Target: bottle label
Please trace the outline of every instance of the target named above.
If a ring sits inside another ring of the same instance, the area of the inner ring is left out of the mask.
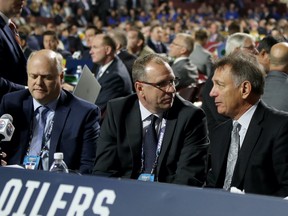
[[[40,160],[40,156],[38,156],[26,155],[24,158],[23,165],[24,165],[26,169],[32,169],[37,170],[39,166]]]

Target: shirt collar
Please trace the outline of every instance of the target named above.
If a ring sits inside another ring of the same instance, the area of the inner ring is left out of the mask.
[[[259,100],[258,102],[248,109],[237,121],[238,122],[241,124],[241,130],[242,128],[244,129],[248,129],[250,122],[255,111],[259,103]],[[234,124],[234,121],[233,122]]]
[[[113,60],[111,61],[106,64],[101,66],[101,70],[102,72],[106,71],[108,67],[112,64]]]
[[[139,102],[141,116],[141,120],[143,121],[147,119],[149,116],[153,114],[154,115],[158,117],[159,118],[163,117],[162,116],[162,114],[156,114],[152,113],[144,107],[140,100],[138,100]]]
[[[51,110],[55,111],[56,109],[57,103],[60,96],[59,94],[59,97],[55,100],[45,105],[47,107]],[[34,113],[40,106],[44,106],[38,102],[38,101],[33,98]]]
[[[179,57],[175,59],[173,63],[174,64],[178,62],[179,61],[186,59],[188,59],[188,57]]]

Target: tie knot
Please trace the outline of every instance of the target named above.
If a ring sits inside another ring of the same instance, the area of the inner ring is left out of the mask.
[[[45,106],[41,106],[39,107],[38,108],[38,113],[43,115],[44,114],[45,115],[49,110],[49,108]]]
[[[233,124],[233,132],[239,132],[241,128],[241,124],[239,122],[235,121]]]
[[[158,117],[152,114],[150,117],[151,121],[151,125],[155,125],[155,123],[158,118]]]

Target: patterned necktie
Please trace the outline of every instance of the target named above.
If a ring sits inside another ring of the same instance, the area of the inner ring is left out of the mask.
[[[103,67],[99,67],[98,74],[97,72],[96,79],[99,80],[103,74],[104,71],[102,70],[104,70]]]
[[[20,39],[20,37],[15,24],[11,21],[10,20],[9,27],[11,30],[13,34],[15,39],[19,45],[21,44]]]
[[[155,123],[158,117],[154,115],[151,115],[150,118],[151,118],[151,122],[147,129],[147,131],[145,135],[144,150],[144,172],[146,173],[150,173],[152,169],[156,159],[157,140],[157,136],[155,128]]]
[[[31,143],[29,154],[30,155],[39,155],[40,151],[41,153],[43,139],[45,126],[46,122],[46,115],[49,110],[50,109],[44,106],[40,106],[37,110],[38,110],[38,131],[37,136]]]
[[[238,157],[238,153],[240,148],[240,137],[239,133],[241,126],[236,120],[233,125],[233,129],[231,135],[231,141],[228,155],[227,162],[226,174],[223,187],[225,190],[229,190],[231,186],[231,183],[233,175],[236,162]]]

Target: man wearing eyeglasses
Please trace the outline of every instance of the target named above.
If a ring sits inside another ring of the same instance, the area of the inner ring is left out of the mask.
[[[202,110],[196,107],[189,102],[180,99],[175,93],[176,91],[175,86],[178,82],[173,72],[166,59],[156,54],[149,54],[136,60],[133,66],[132,75],[136,93],[127,97],[115,99],[108,102],[106,115],[101,128],[101,133],[97,143],[96,159],[93,171],[94,175],[135,179],[146,181],[154,181],[197,186],[201,187],[205,179],[205,162],[208,145],[206,116]]]
[[[173,71],[176,76],[180,78],[179,83],[176,87],[176,91],[181,89],[189,86],[196,83],[199,75],[198,72],[196,65],[195,65],[190,61],[189,56],[192,52],[193,51],[194,41],[192,36],[188,34],[184,33],[178,33],[171,44],[170,43],[169,55],[170,57],[175,58],[175,59],[171,67],[172,67]]]

